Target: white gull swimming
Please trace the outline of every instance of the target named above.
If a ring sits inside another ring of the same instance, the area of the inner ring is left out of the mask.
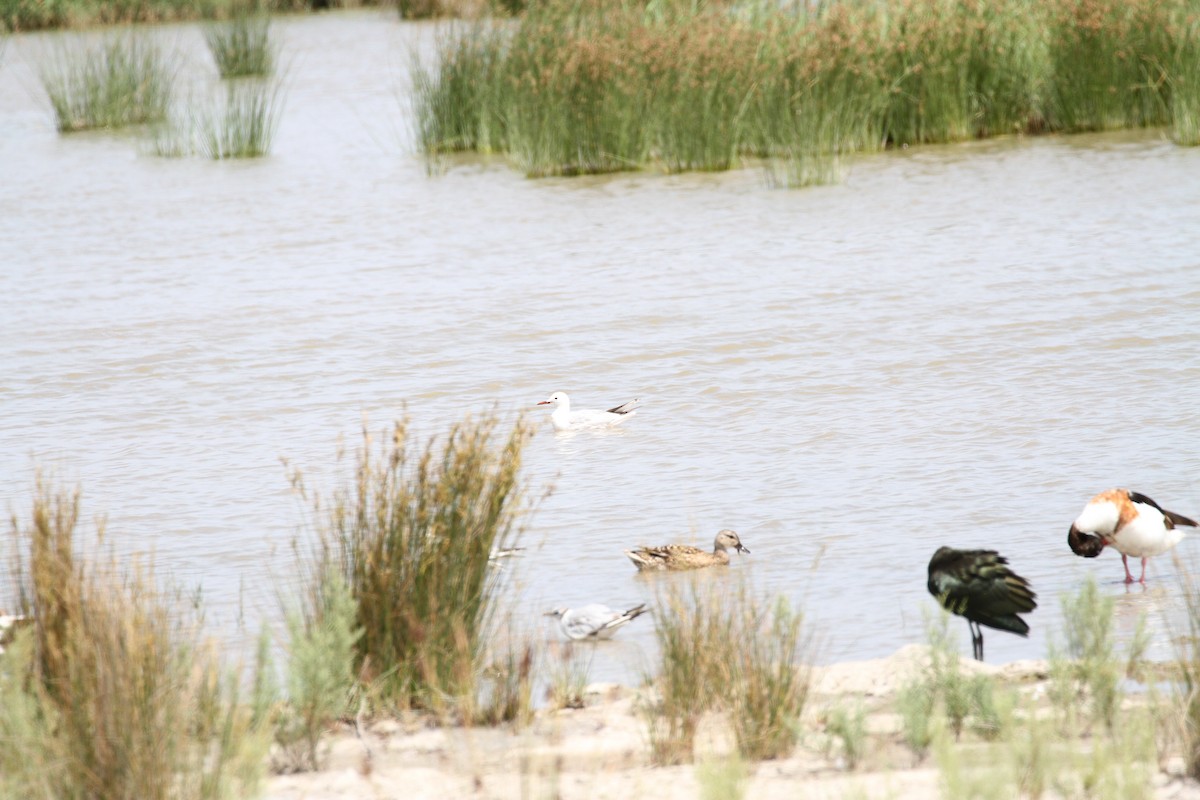
[[[618,629],[647,611],[645,603],[624,611],[617,611],[602,604],[594,603],[574,609],[560,607],[548,612],[546,616],[553,616],[559,618],[559,627],[563,634],[571,640],[598,639],[610,639]]]
[[[563,391],[553,393],[547,400],[540,401],[537,405],[554,404],[556,407],[550,418],[556,430],[561,431],[575,430],[592,427],[605,427],[619,424],[629,417],[636,413],[638,398],[605,411],[588,409],[572,410],[569,396]]]

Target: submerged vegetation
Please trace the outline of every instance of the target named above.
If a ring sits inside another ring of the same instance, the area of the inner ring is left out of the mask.
[[[1051,0],[864,2],[852,1],[793,6],[669,2],[615,6],[582,0],[549,0],[532,5],[514,25],[471,25],[444,37],[435,62],[420,70],[416,83],[419,140],[429,155],[462,150],[505,153],[530,176],[625,170],[657,164],[670,171],[727,169],[743,158],[764,159],[781,182],[794,185],[833,181],[844,155],[892,146],[954,141],[1013,132],[1080,131],[1179,123],[1178,141],[1188,141],[1188,111],[1196,94],[1196,0]]]

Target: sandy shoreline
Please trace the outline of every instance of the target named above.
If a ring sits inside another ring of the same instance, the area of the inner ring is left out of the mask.
[[[697,764],[669,767],[651,767],[644,722],[635,712],[636,690],[610,684],[590,686],[587,708],[540,712],[526,728],[434,728],[419,719],[381,721],[366,726],[361,741],[349,727],[333,736],[326,766],[318,772],[272,776],[265,795],[273,800],[348,800],[352,798],[581,798],[623,800],[642,798],[701,798],[700,761],[719,762],[731,751],[731,740],[716,717],[703,726],[696,745]],[[799,746],[789,758],[748,764],[744,798],[892,798],[916,800],[941,796],[942,774],[932,753],[918,761],[899,741],[900,720],[889,705],[903,683],[926,663],[928,648],[911,644],[887,658],[815,668]],[[832,707],[861,702],[874,751],[868,765],[849,771],[823,731],[823,718]],[[998,666],[962,660],[966,673],[982,672],[1029,693],[1042,692],[1047,676],[1046,661],[1020,661]],[[1182,758],[1166,757],[1150,778],[1155,798],[1200,798],[1200,783],[1183,777]]]

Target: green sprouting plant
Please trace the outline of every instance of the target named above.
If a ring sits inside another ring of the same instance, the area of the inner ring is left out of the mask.
[[[919,761],[925,757],[933,740],[933,719],[936,697],[936,691],[930,683],[918,680],[906,683],[898,692],[896,701],[897,709],[901,719],[901,728],[904,741]]]
[[[174,75],[160,49],[144,36],[111,37],[99,46],[60,52],[57,65],[42,69],[41,80],[54,110],[58,131],[65,132],[102,128],[116,128],[160,121],[166,118],[171,98]]]
[[[930,645],[930,669],[928,678],[932,692],[939,701],[956,739],[960,738],[966,720],[972,710],[972,693],[971,682],[963,673],[954,638],[948,627],[949,614],[941,610],[936,617],[928,622],[927,633]]]
[[[746,783],[748,776],[747,763],[735,756],[727,759],[702,761],[696,765],[696,775],[700,788],[700,800],[742,800],[746,793]]]
[[[866,724],[866,711],[860,701],[852,710],[840,705],[832,709],[828,714],[825,727],[832,740],[838,742],[847,769],[852,770],[856,768],[866,754],[868,739]]]
[[[1114,598],[1101,595],[1094,579],[1089,578],[1077,594],[1064,596],[1062,601],[1066,644],[1065,658],[1052,644],[1051,653],[1052,696],[1065,714],[1075,713],[1074,699],[1082,694],[1087,697],[1092,719],[1112,729],[1122,696],[1121,683],[1126,677],[1136,675],[1148,644],[1148,637],[1143,619],[1139,621],[1137,629],[1123,655],[1118,654],[1113,629]]]
[[[1060,764],[1055,750],[1062,746],[1054,741],[1052,727],[1034,713],[1029,715],[1019,734],[1012,736],[1008,747],[1016,787],[1020,797],[1038,800],[1054,785]]]
[[[287,672],[288,702],[276,727],[276,740],[281,747],[282,768],[292,770],[319,769],[322,759],[320,749],[321,737],[332,724],[349,713],[356,693],[354,663],[355,648],[364,631],[355,624],[355,602],[341,576],[331,572],[324,580],[320,607],[307,609],[304,614],[294,611],[287,615],[290,657]]]
[[[970,680],[968,689],[970,709],[971,728],[977,735],[986,740],[995,740],[1001,737],[1010,725],[1012,712],[1016,701],[1013,693],[1001,689],[998,695],[995,682],[987,675],[977,675]]]

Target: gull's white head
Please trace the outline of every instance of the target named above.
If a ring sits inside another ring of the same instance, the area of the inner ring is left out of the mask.
[[[547,400],[541,401],[536,405],[554,404],[557,406],[569,405],[569,396],[564,392],[555,392]]]

